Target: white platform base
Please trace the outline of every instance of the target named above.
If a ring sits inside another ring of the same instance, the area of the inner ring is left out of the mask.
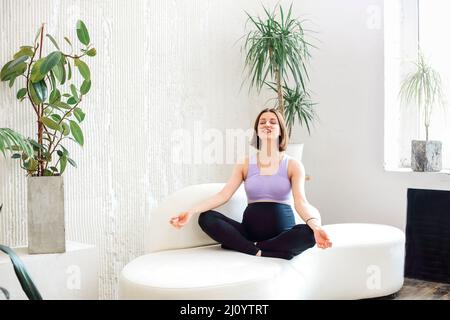
[[[67,242],[66,247],[66,252],[57,254],[28,254],[28,249],[25,247],[14,248],[15,252],[19,255],[26,267],[36,286],[44,299],[66,300],[67,299],[88,299],[86,300],[98,299],[98,275],[99,257],[98,252],[95,246],[72,242]],[[0,285],[9,291],[10,295],[10,299],[27,299],[17,279],[11,262],[9,258],[6,254],[0,253]]]

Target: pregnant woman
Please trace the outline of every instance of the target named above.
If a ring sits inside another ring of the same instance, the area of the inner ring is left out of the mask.
[[[235,165],[231,177],[221,191],[202,203],[170,219],[170,223],[177,228],[183,227],[195,214],[199,214],[198,222],[203,231],[213,239],[221,244],[222,248],[258,256],[290,259],[316,244],[320,248],[325,249],[331,247],[332,243],[325,231],[321,226],[321,217],[319,211],[308,202],[305,195],[305,170],[303,164],[285,153],[288,141],[285,122],[280,112],[275,109],[264,109],[258,115],[254,125],[257,153],[251,157],[246,157]],[[248,203],[243,215],[242,223],[229,218],[219,212],[213,210],[228,201],[239,187],[244,182]],[[305,224],[295,224],[294,213],[291,206],[293,197],[294,206]]]

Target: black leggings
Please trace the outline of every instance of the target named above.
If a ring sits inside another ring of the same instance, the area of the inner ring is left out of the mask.
[[[255,202],[248,205],[244,212],[242,224],[216,211],[211,210],[203,212],[199,215],[198,222],[203,231],[216,241],[221,243],[223,249],[229,249],[239,251],[248,254],[255,255],[260,249],[262,256],[290,259],[315,245],[315,241],[312,229],[308,226],[304,224],[295,225],[295,220],[291,205],[273,202]]]

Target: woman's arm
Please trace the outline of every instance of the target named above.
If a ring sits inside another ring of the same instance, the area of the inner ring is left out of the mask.
[[[195,214],[207,211],[215,208],[227,202],[233,195],[242,183],[243,179],[243,169],[245,164],[245,160],[244,163],[238,162],[234,167],[231,176],[221,191],[216,194],[205,201],[189,209],[188,212],[191,216]]]
[[[289,163],[291,171],[291,179],[292,191],[294,202],[294,206],[299,215],[305,223],[307,223],[313,230],[321,226],[321,216],[319,211],[307,201],[305,193],[305,170],[303,164],[295,159],[291,159]]]
[[[242,162],[238,162],[234,167],[232,174],[230,178],[221,191],[216,194],[205,201],[191,208],[187,211],[181,213],[177,216],[170,218],[170,224],[177,228],[180,228],[187,224],[192,216],[195,214],[208,211],[217,207],[228,201],[238,188],[243,180],[243,170],[246,162],[245,160],[243,165]]]
[[[314,232],[314,237],[318,247],[324,249],[331,247],[332,243],[329,238],[326,232],[321,225],[321,216],[319,211],[307,201],[305,193],[305,170],[303,164],[293,159],[290,163],[289,169],[291,172],[291,182],[295,208],[299,215]]]

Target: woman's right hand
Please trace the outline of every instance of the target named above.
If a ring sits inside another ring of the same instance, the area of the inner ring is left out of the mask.
[[[171,218],[170,220],[170,224],[176,228],[179,229],[188,223],[191,217],[191,214],[188,212],[186,211],[179,214],[180,215]]]

